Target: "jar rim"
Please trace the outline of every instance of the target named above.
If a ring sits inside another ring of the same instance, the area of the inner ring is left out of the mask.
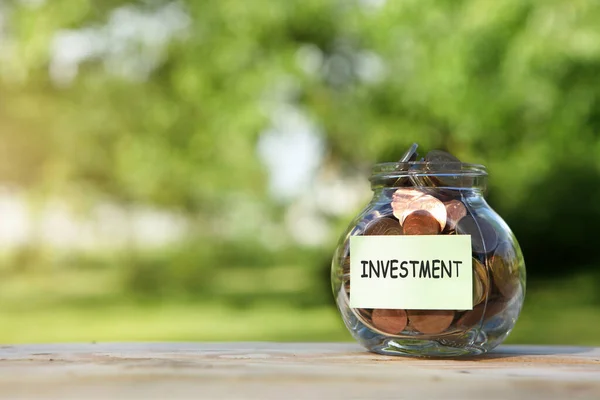
[[[379,163],[374,165],[369,179],[373,189],[383,187],[393,188],[406,186],[407,182],[401,182],[402,179],[407,178],[413,186],[446,188],[455,189],[461,188],[461,190],[474,189],[485,191],[487,186],[487,168],[483,165],[458,162],[439,162],[413,161],[411,162],[393,162]]]
[[[480,164],[457,162],[444,162],[446,163],[423,161],[411,161],[409,162],[386,162],[374,164],[371,172],[371,176],[383,176],[392,175],[396,176],[409,175],[426,175],[430,176],[441,175],[455,175],[477,177],[483,177],[488,175],[487,169],[484,165]]]

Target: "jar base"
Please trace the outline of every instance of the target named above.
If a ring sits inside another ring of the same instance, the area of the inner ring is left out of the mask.
[[[434,340],[395,339],[386,339],[381,343],[367,348],[372,352],[384,355],[393,356],[427,357],[431,358],[475,356],[488,352],[486,348],[480,347],[473,345],[461,347],[452,347]]]

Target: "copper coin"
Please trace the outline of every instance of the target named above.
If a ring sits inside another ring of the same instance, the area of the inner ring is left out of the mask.
[[[491,300],[486,303],[479,304],[471,310],[465,312],[457,321],[456,326],[462,328],[471,328],[488,319],[500,313],[507,307],[508,303],[501,301]]]
[[[519,262],[516,255],[516,252],[512,244],[508,242],[502,242],[497,248],[492,257],[490,264],[495,285],[503,296],[509,299],[517,292],[519,281]]]
[[[350,267],[351,261],[350,256],[348,256],[344,258],[341,264],[341,267],[342,277],[349,277],[350,275]]]
[[[499,298],[497,299],[492,299],[486,304],[486,308],[484,314],[484,319],[486,320],[494,316],[495,316],[503,311],[508,307],[509,303]]]
[[[434,334],[443,332],[450,326],[455,316],[455,312],[451,310],[408,310],[408,317],[411,327],[420,332],[426,334]]]
[[[472,259],[473,269],[473,306],[477,305],[485,300],[489,292],[490,288],[490,280],[487,273],[485,266],[481,262],[475,258]]]
[[[368,321],[371,321],[373,309],[369,309],[359,308],[361,309],[356,309],[357,313],[363,318]]]
[[[392,206],[394,216],[400,220],[405,211],[408,209],[410,203],[418,197],[423,196],[422,192],[414,189],[400,188],[394,192],[392,197],[391,208]]]
[[[498,236],[493,226],[483,218],[467,215],[458,221],[456,225],[456,230],[458,234],[467,234],[471,235],[472,248],[474,252],[482,254],[488,254],[494,251],[498,244]]]
[[[457,321],[456,326],[462,328],[469,328],[473,327],[481,322],[484,315],[485,308],[485,304],[480,304],[471,310],[466,311]]]
[[[438,235],[441,231],[440,226],[437,220],[428,211],[422,210],[416,210],[407,216],[402,227],[404,235]]]
[[[364,235],[403,235],[402,228],[398,220],[388,217],[384,217],[371,221],[367,226],[365,230]]]
[[[430,213],[438,222],[440,226],[440,231],[443,230],[446,224],[447,215],[445,206],[440,200],[430,195],[423,194],[410,202],[407,208],[399,219],[402,226],[407,216],[418,210],[424,210]]]
[[[376,220],[381,218],[388,217],[393,219],[393,210],[390,204],[380,204],[364,216],[361,223],[357,224],[355,228],[356,228],[357,233],[364,232],[364,226],[368,225],[372,222]],[[354,233],[355,229],[351,230],[351,234]],[[361,225],[363,228],[361,229]]]
[[[395,309],[376,309],[372,311],[371,319],[374,326],[381,331],[392,334],[397,334],[403,331],[407,324],[407,314],[405,310]]]
[[[349,274],[350,272],[350,258],[349,256],[344,258],[341,264],[343,274]]]
[[[445,202],[444,205],[446,209],[447,217],[445,231],[451,231],[456,229],[456,225],[459,220],[466,216],[467,210],[464,204],[459,200],[450,200],[452,201]]]

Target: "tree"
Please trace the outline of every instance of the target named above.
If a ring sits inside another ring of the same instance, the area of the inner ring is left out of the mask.
[[[600,214],[594,204],[598,175],[600,89],[594,82],[600,62],[599,3],[590,0],[524,1],[368,1],[334,2],[316,0],[276,2],[224,0],[220,1],[152,2],[58,0],[34,6],[4,1],[2,9],[10,15],[2,47],[0,98],[1,179],[25,187],[52,192],[81,193],[94,199],[105,195],[127,203],[146,203],[183,211],[207,225],[218,223],[221,210],[238,208],[240,201],[257,203],[276,219],[282,209],[272,204],[266,193],[266,173],[255,153],[259,136],[268,128],[279,103],[284,102],[305,112],[319,127],[327,148],[326,164],[351,174],[375,161],[394,161],[408,144],[416,140],[425,148],[447,148],[465,161],[486,163],[490,170],[491,201],[518,234],[526,253],[538,255],[529,264],[546,272],[548,263],[559,269],[562,262],[589,262],[589,253],[576,251],[591,243],[590,228],[600,223]],[[81,46],[79,58],[57,60],[57,45],[67,43]],[[560,258],[539,256],[549,245],[562,249]]]

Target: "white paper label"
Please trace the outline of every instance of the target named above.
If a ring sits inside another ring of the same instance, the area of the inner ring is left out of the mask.
[[[398,236],[354,236],[350,238],[350,308],[406,309],[451,310],[471,310],[473,306],[471,239],[470,235],[431,235]]]

